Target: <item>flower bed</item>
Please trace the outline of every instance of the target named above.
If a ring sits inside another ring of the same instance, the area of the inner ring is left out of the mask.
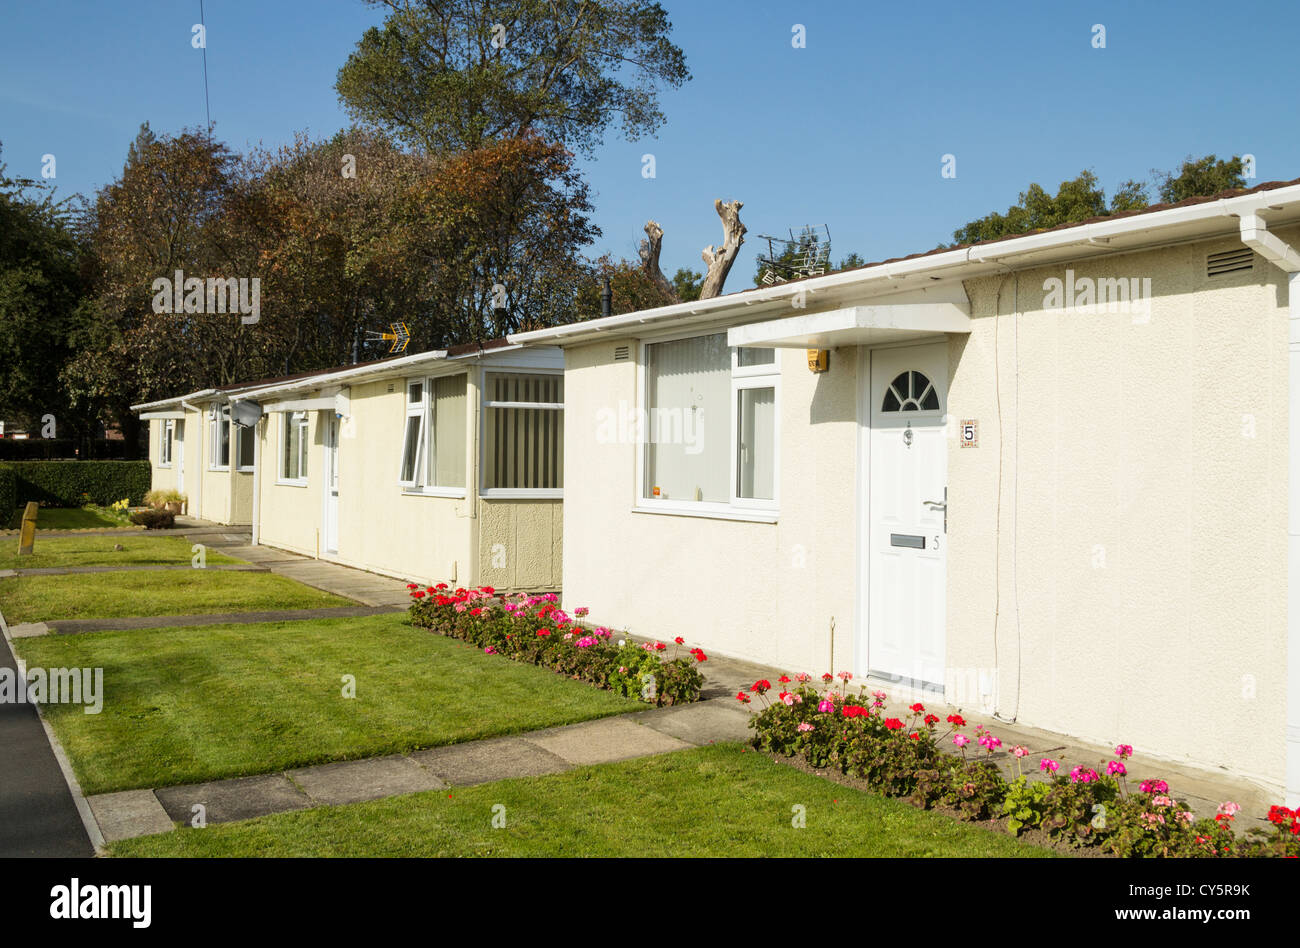
[[[699,648],[685,650],[690,657],[683,656],[684,639],[676,637],[672,657],[667,656],[670,646],[660,642],[637,644],[623,640],[614,641],[614,632],[604,627],[589,628],[578,621],[587,614],[587,609],[576,609],[572,618],[557,607],[558,598],[555,594],[498,596],[492,587],[449,590],[446,584],[423,588],[408,583],[413,601],[409,611],[413,625],[472,643],[487,653],[550,668],[557,672],[657,706],[698,701],[704,678],[698,666],[708,658]]]
[[[950,713],[944,721],[917,702],[905,718],[886,718],[884,691],[848,695],[851,673],[824,674],[820,691],[809,675],[781,676],[776,701],[768,697],[773,684],[762,679],[736,697],[746,705],[756,698],[766,706],[749,723],[756,731],[753,746],[776,754],[801,757],[815,768],[832,768],[861,779],[883,795],[906,798],[920,807],[945,806],[964,820],[999,819],[1012,834],[1041,829],[1050,839],[1076,847],[1094,847],[1117,856],[1227,857],[1232,856],[1300,856],[1300,812],[1275,805],[1269,812],[1270,829],[1236,834],[1232,825],[1240,806],[1226,801],[1214,819],[1197,819],[1172,795],[1165,780],[1142,781],[1135,791],[1128,786],[1126,764],[1134,748],[1118,744],[1112,760],[1099,762],[1097,767],[1076,766],[1063,775],[1058,761],[1043,756],[1035,769],[1025,761],[1033,754],[1020,744],[1011,749],[1018,776],[1009,782],[990,759],[1002,746],[1002,740],[978,724],[971,733],[962,715]]]

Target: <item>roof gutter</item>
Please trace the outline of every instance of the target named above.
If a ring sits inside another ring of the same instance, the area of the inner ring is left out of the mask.
[[[1270,232],[1256,209],[1241,214],[1239,225],[1242,242],[1288,275],[1288,394],[1289,416],[1288,447],[1287,564],[1288,568],[1287,599],[1287,696],[1285,728],[1286,770],[1286,806],[1300,807],[1300,252]]]

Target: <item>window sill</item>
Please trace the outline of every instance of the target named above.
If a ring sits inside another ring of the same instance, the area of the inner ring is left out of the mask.
[[[276,479],[275,486],[300,487],[307,487],[309,482],[305,479],[293,480]]]
[[[254,466],[250,466],[246,467],[241,466],[236,469],[236,473],[255,473],[256,469]]]
[[[222,472],[229,473],[231,469],[229,466],[209,466],[208,470],[211,472]]]
[[[443,488],[433,487],[417,488],[402,486],[402,496],[416,496],[435,497],[449,499],[465,499],[466,491],[462,488]]]
[[[773,524],[778,523],[779,511],[758,509],[720,506],[700,509],[697,505],[637,505],[632,508],[632,513],[691,517],[698,518]]]
[[[563,499],[563,489],[514,489],[499,488],[480,490],[479,495],[483,500],[534,500]]]

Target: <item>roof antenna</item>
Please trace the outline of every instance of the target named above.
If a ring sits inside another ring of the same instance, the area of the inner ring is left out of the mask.
[[[200,23],[203,28],[203,41],[202,45],[203,67],[205,99],[205,110],[207,122],[207,130],[209,141],[211,140],[211,134],[212,124],[210,114],[210,105],[208,83],[208,74],[206,56],[206,26],[203,0],[200,0]]]

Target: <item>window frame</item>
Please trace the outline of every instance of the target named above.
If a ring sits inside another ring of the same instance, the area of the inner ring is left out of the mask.
[[[498,401],[487,398],[490,387],[488,379],[492,375],[533,375],[558,376],[564,385],[564,369],[524,367],[502,365],[483,368],[479,390],[479,418],[477,467],[479,496],[488,499],[563,499],[565,488],[495,488],[486,486],[487,468],[485,461],[487,450],[487,430],[489,413],[492,408],[559,411],[561,421],[565,420],[566,402],[555,403]],[[564,443],[562,435],[560,442],[556,447],[559,453],[559,467],[561,480],[564,476]]]
[[[171,468],[173,464],[175,427],[175,419],[164,419],[160,429],[160,438],[158,468]]]
[[[231,434],[232,421],[225,406],[215,404],[210,407],[208,412],[209,430],[209,459],[208,470],[219,472],[229,472],[231,468],[232,452],[233,448]],[[225,464],[219,463],[221,436],[224,430],[226,453]]]
[[[651,335],[637,341],[637,396],[638,440],[636,454],[633,512],[774,523],[779,519],[780,502],[781,416],[781,349],[773,347],[774,358],[771,364],[740,366],[738,354],[741,347],[729,346],[730,371],[728,461],[729,500],[725,501],[698,501],[647,497],[646,473],[649,467],[650,433],[653,426],[647,416],[647,389],[649,380],[646,346],[719,334],[719,330],[705,331],[697,329]],[[738,497],[739,457],[738,402],[741,389],[773,389],[773,499]]]
[[[436,375],[407,378],[404,387],[404,409],[400,450],[398,462],[397,481],[404,494],[459,499],[463,499],[468,495],[466,486],[441,486],[429,484],[431,463],[430,453],[436,449],[437,434],[434,429],[436,410],[435,381],[461,376],[465,379],[467,414],[470,382],[468,369]],[[420,418],[420,432],[417,440],[415,466],[412,479],[403,479],[409,422],[412,417]],[[416,385],[422,385],[421,398],[416,402],[411,401],[411,389]],[[467,435],[469,421],[465,420]]]
[[[308,487],[308,463],[311,423],[310,412],[304,411],[286,411],[277,413],[281,416],[280,435],[278,442],[277,484],[285,486]],[[294,476],[290,476],[287,467],[287,452],[291,430],[295,427],[301,427],[302,431],[297,452],[298,470]]]

